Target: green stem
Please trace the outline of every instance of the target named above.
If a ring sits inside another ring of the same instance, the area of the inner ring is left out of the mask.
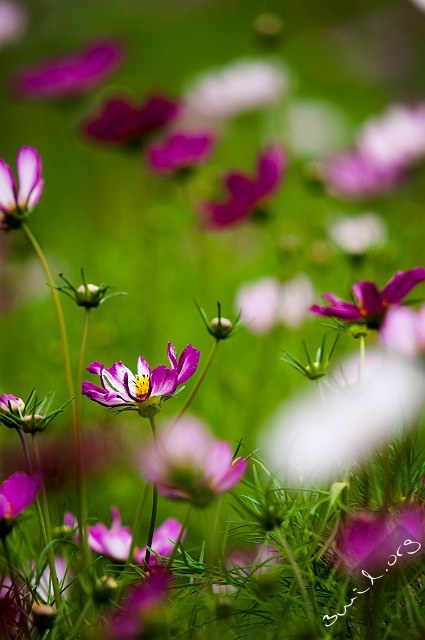
[[[358,382],[362,382],[363,378],[365,361],[365,336],[361,335],[359,338],[360,353],[359,366]]]
[[[215,339],[212,347],[202,370],[196,383],[191,392],[188,396],[182,408],[173,421],[172,426],[173,426],[179,421],[190,405],[199,389],[212,362],[218,346],[219,340]]]
[[[17,584],[16,577],[9,550],[7,543],[6,538],[2,539],[5,558],[8,566],[9,574],[16,602],[16,606],[22,615],[24,622],[24,632],[26,638],[30,639],[30,634],[28,624],[28,616],[27,612],[23,608],[22,603],[22,599],[20,595],[20,591]]]
[[[299,588],[307,613],[308,618],[314,629],[316,626],[316,622],[313,613],[310,601],[307,597],[307,591],[301,573],[286,541],[281,534],[280,530],[276,527],[274,530],[276,536],[279,543],[283,549],[286,556],[293,571],[294,576]]]
[[[142,516],[148,493],[149,488],[149,484],[147,483],[142,494],[138,504],[133,525],[132,532],[133,530],[131,546],[127,563],[130,564],[132,561],[134,549],[140,534]]]
[[[184,521],[180,530],[176,541],[167,563],[166,568],[166,572],[170,571],[172,564],[185,531],[191,514],[192,509],[192,505],[189,505]]]
[[[152,546],[152,541],[155,527],[157,510],[158,498],[158,492],[156,484],[154,482],[153,487],[152,508],[148,536],[146,546],[145,565],[149,568],[150,552],[149,548]],[[156,437],[156,430],[154,417],[150,415],[149,419],[152,431],[154,442]]]
[[[27,445],[25,439],[24,435],[19,427],[17,427],[16,430],[21,441],[22,446],[26,462],[27,468],[29,474],[32,475],[32,465]]]
[[[90,308],[85,309],[83,332],[78,363],[76,387],[77,393],[75,403],[74,437],[75,447],[76,469],[77,497],[78,528],[80,552],[83,560],[83,566],[86,567],[90,564],[90,551],[88,545],[88,540],[86,531],[87,513],[84,466],[81,427],[81,390],[89,326],[90,314]]]
[[[44,480],[42,480],[41,489],[41,506],[39,515],[42,526],[43,535],[46,545],[46,552],[50,569],[50,573],[51,577],[55,600],[57,608],[60,608],[62,604],[62,597],[57,576],[53,550],[51,543],[52,539],[50,519],[48,506],[47,495],[45,487]],[[41,459],[35,434],[32,434],[32,439],[34,454],[38,469],[42,473]]]
[[[67,335],[63,312],[58,292],[55,285],[49,266],[42,250],[35,237],[25,222],[22,222],[21,227],[31,244],[40,262],[45,274],[52,293],[54,303],[59,327],[65,371],[66,380],[69,397],[74,397],[74,391]]]

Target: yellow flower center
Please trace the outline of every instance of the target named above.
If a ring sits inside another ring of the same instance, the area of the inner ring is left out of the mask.
[[[141,376],[135,376],[135,382],[136,396],[141,397],[145,396],[149,393],[150,387],[150,379],[148,374],[144,374]]]

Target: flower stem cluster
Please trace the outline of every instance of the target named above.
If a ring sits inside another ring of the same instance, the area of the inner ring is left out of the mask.
[[[63,285],[56,285],[55,288],[74,300],[78,306],[84,307],[88,309],[97,307],[106,300],[117,295],[126,295],[126,292],[118,292],[106,293],[111,286],[104,283],[97,285],[91,283],[87,283],[85,277],[83,268],[81,271],[82,279],[83,283],[76,288],[63,274],[59,274],[59,277],[66,283]]]
[[[325,333],[321,344],[316,353],[315,357],[311,356],[304,341],[303,342],[303,346],[307,357],[308,363],[305,365],[299,360],[289,353],[283,350],[284,357],[280,359],[288,364],[302,375],[311,380],[316,380],[326,375],[339,337],[338,333],[327,355],[326,352],[326,335]]]

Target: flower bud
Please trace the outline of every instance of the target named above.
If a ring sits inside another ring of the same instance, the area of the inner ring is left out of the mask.
[[[25,407],[25,403],[22,399],[11,394],[4,394],[0,396],[0,413],[6,411],[11,413],[18,414],[23,411]]]
[[[95,285],[95,284],[90,283],[86,285],[82,284],[76,289],[76,300],[78,305],[88,308],[97,307],[100,303],[104,296],[106,291],[105,287]]]
[[[56,617],[56,610],[54,607],[44,604],[34,604],[32,607],[32,616],[35,627],[40,634],[42,634],[47,630],[52,628],[54,624]]]
[[[220,335],[222,337],[227,336],[231,332],[233,328],[233,324],[228,318],[222,317],[214,317],[211,321],[211,327],[215,333],[216,336]]]
[[[278,41],[281,37],[285,27],[284,21],[275,13],[263,13],[256,17],[253,22],[253,29],[257,36],[264,42],[268,44],[273,44]]]
[[[104,575],[100,579],[96,584],[94,588],[94,597],[95,601],[99,604],[103,604],[107,602],[112,599],[118,588],[118,584],[112,576]]]

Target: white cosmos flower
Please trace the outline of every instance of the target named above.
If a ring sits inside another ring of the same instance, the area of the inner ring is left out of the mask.
[[[186,93],[185,102],[189,110],[206,118],[217,119],[225,119],[244,111],[259,108],[277,102],[286,90],[288,83],[288,75],[283,67],[261,60],[241,59],[221,68],[213,70],[201,76],[193,82]]]
[[[356,255],[361,255],[373,248],[384,244],[387,238],[387,228],[383,220],[378,215],[369,212],[365,212],[355,216],[342,216],[335,220],[328,228],[328,233],[331,239],[344,251],[349,254]]]
[[[398,429],[411,425],[421,409],[424,397],[425,383],[424,375],[413,365],[381,351],[376,350],[367,353],[361,382],[349,384],[360,375],[358,358],[350,358],[340,364],[336,372],[341,380],[337,388],[323,387],[323,396],[316,385],[279,408],[266,426],[261,438],[261,449],[270,465],[284,481],[301,485],[313,485],[342,479],[351,468],[368,459],[379,446],[388,441]]]

